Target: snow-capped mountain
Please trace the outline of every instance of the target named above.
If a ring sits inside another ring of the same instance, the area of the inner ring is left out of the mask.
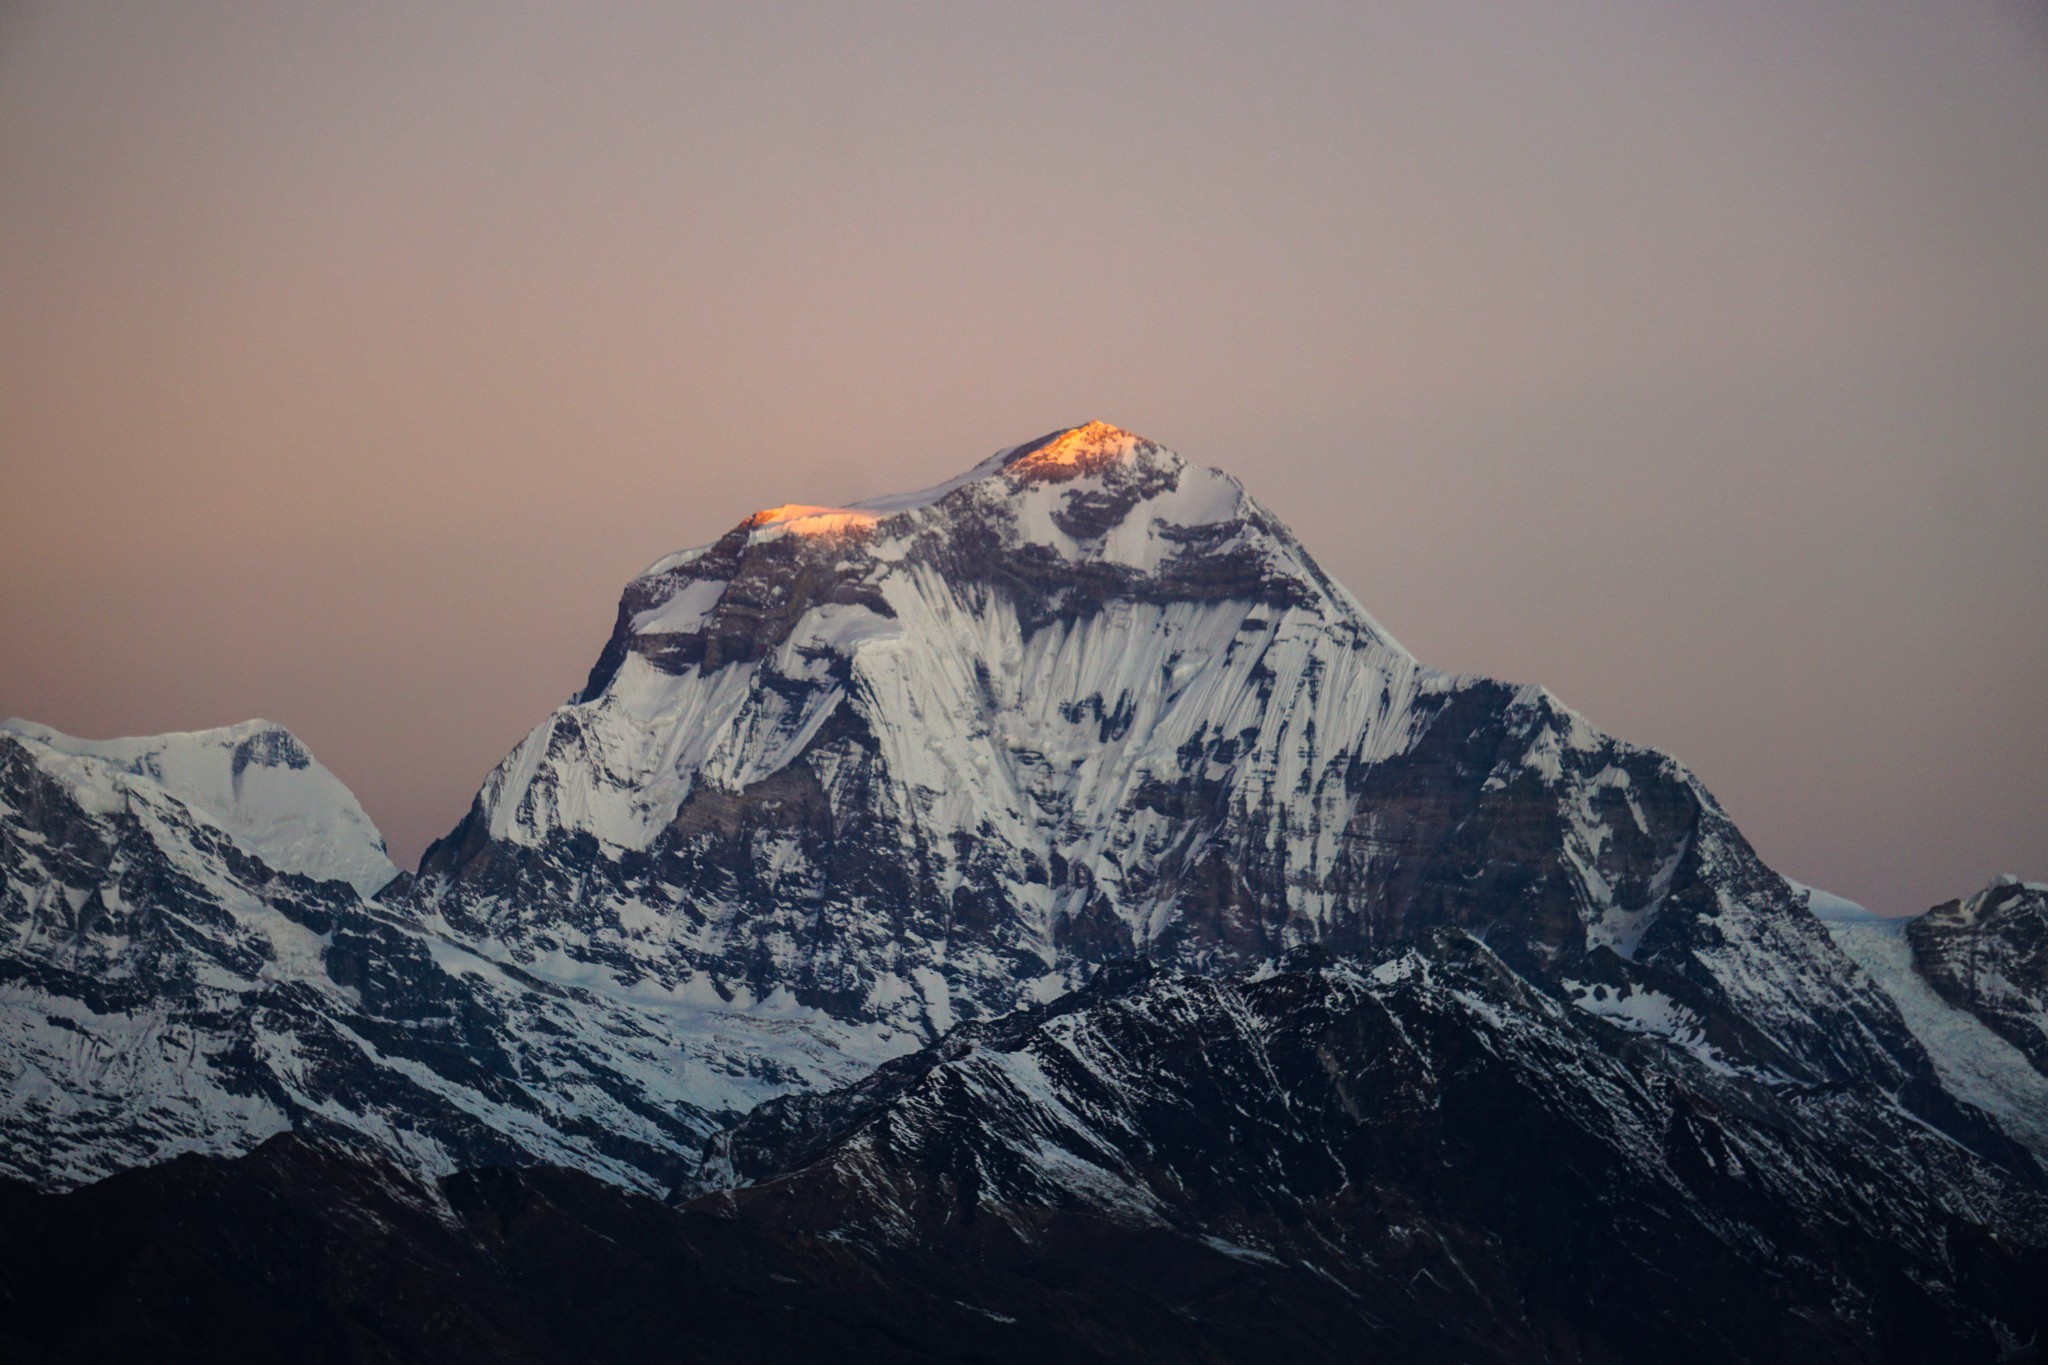
[[[2048,1078],[2048,884],[2023,882],[2009,875],[2001,876],[1975,895],[1936,906],[1906,925],[1906,938],[1912,950],[1915,969],[1946,1002],[1965,1010],[2024,1054],[2035,1069]]]
[[[83,741],[12,721],[0,733],[0,1169],[58,1187],[187,1151],[238,1152],[287,1127],[346,1135],[432,1173],[485,1161],[554,1161],[657,1190],[690,1168],[705,1134],[768,1094],[857,1076],[872,1061],[787,1019],[719,1020],[539,976],[423,928],[364,894],[395,877],[377,833],[351,795],[286,730],[263,723],[141,740]]]
[[[400,875],[386,853],[383,839],[352,793],[286,729],[258,719],[214,730],[96,741],[77,738],[18,718],[0,722],[0,735],[12,737],[34,754],[39,767],[67,785],[83,807],[104,815],[161,795],[224,830],[240,848],[278,872],[346,882],[367,899]]]
[[[634,579],[587,683],[493,771],[465,818],[404,878],[349,793],[274,725],[95,743],[10,721],[0,742],[0,1169],[52,1189],[183,1152],[237,1154],[288,1128],[378,1152],[362,1160],[292,1143],[122,1187],[225,1202],[267,1236],[274,1191],[346,1244],[389,1213],[495,1306],[549,1279],[552,1231],[497,1261],[520,1217],[578,1239],[577,1284],[732,1256],[720,1282],[846,1339],[997,1358],[1176,1359],[1225,1341],[1220,1358],[1354,1359],[1361,1340],[1424,1359],[2000,1358],[2026,1349],[2048,1263],[2048,1073],[2039,1069],[2048,891],[2007,882],[1899,928],[1776,874],[1680,763],[1602,734],[1543,690],[1428,669],[1397,644],[1232,477],[1094,422],[1009,449],[925,492],[850,506],[778,506]],[[552,1164],[696,1201],[682,1232],[653,1205],[553,1176],[439,1175],[488,1163]],[[1133,1291],[1076,1289],[1109,1264],[1130,1267]]]
[[[424,918],[534,964],[742,1009],[797,1006],[862,1029],[873,1050],[904,1050],[968,1021],[1057,997],[1100,963],[1136,957],[1198,971],[1243,969],[1304,943],[1374,957],[1435,928],[1463,928],[1579,1006],[1733,1064],[1810,1083],[1865,1079],[1913,1096],[1938,1126],[1954,1117],[1895,1007],[1840,952],[1792,886],[1763,865],[1708,793],[1673,759],[1606,737],[1543,691],[1422,667],[1234,479],[1126,432],[1093,422],[1006,451],[933,490],[851,507],[785,506],[752,515],[715,543],[662,558],[626,588],[613,633],[580,695],[549,717],[491,774],[462,825],[427,853],[413,901]]]

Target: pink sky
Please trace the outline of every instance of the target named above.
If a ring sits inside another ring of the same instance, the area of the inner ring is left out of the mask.
[[[583,680],[625,581],[645,563],[778,503],[831,504],[938,481],[1008,443],[1096,416],[1239,474],[1402,641],[1431,663],[1545,684],[1601,726],[1691,763],[1780,870],[1896,913],[1974,889],[2000,870],[2048,878],[2048,27],[2038,4],[1893,3],[1254,5],[231,5],[10,5],[0,19],[0,709],[90,736],[202,727],[258,715],[291,725],[359,794],[404,863],[457,820],[488,767]]]

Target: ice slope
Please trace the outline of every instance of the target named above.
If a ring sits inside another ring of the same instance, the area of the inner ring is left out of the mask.
[[[2026,1056],[2036,1070],[2048,1078],[2048,885],[2027,882],[2004,874],[1974,895],[1936,906],[1907,925],[1906,936],[1916,971],[1945,1001],[1968,1012]]]
[[[1836,941],[1894,1001],[1905,1021],[1928,1052],[1950,1091],[1993,1116],[2014,1138],[2048,1160],[2048,1078],[2035,1069],[2021,1051],[1989,1029],[1969,1011],[1946,1002],[1914,968],[1913,953],[1906,939],[1907,918],[1882,918],[1852,902],[1816,890],[1812,906]]]

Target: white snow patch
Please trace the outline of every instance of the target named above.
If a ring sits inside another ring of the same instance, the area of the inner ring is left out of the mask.
[[[682,634],[699,630],[729,585],[725,580],[694,580],[681,587],[666,603],[635,615],[630,628],[637,634]]]

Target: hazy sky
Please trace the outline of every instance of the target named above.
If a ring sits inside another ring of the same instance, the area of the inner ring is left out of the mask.
[[[1670,750],[1699,771],[1776,867],[1893,913],[1923,908],[2007,871],[2048,878],[2048,5],[1946,1],[1317,4],[118,4],[0,6],[0,708],[90,736],[203,727],[259,714],[292,726],[360,795],[404,863],[457,820],[487,769],[584,678],[632,573],[773,503],[837,501],[927,484],[1051,427],[1100,416],[1239,474],[1406,645],[1433,664],[1543,683],[1610,732]]]

